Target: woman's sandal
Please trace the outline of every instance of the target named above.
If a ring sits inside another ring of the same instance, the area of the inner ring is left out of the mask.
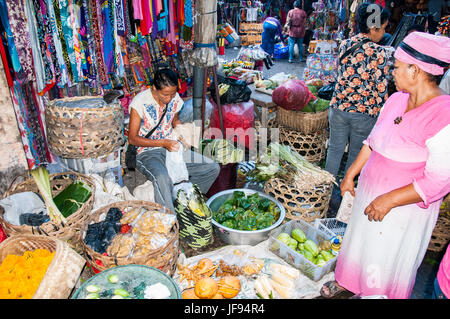
[[[349,292],[346,289],[339,286],[336,281],[327,281],[322,287],[320,291],[321,296],[324,298],[329,299],[334,297],[344,292]],[[328,290],[328,293],[325,292],[324,287]]]

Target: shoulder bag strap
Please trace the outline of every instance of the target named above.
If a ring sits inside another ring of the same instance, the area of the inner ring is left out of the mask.
[[[354,45],[344,53],[340,59],[340,62],[346,57],[350,54],[352,53],[359,48],[364,44],[371,41],[372,40],[365,38],[367,39],[364,39],[360,42]]]
[[[161,116],[159,121],[157,125],[153,128],[152,129],[145,137],[145,138],[149,138],[157,128],[158,128],[167,112],[168,106],[167,104],[162,115]]]

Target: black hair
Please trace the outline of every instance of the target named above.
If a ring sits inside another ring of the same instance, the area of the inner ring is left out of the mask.
[[[407,30],[407,33],[411,32],[409,31],[413,31],[424,32],[425,31],[423,26],[419,24],[415,24],[411,25]]]
[[[390,16],[390,14],[388,10],[377,4],[365,2],[359,5],[357,10],[356,17],[356,25],[358,33],[365,33],[365,34],[369,33],[370,25],[374,23],[379,22],[380,25],[375,27],[379,28],[383,24],[387,22]]]
[[[294,5],[294,8],[298,8],[302,9],[302,1],[300,0],[296,0],[293,5]]]
[[[168,68],[164,68],[164,69],[157,70],[154,74],[152,85],[158,90],[160,90],[166,87],[174,86],[178,86],[178,75],[172,70]]]

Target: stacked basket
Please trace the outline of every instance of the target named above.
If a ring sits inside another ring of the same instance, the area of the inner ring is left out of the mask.
[[[279,126],[280,132],[280,143],[288,145],[309,161],[313,163],[320,163],[326,156],[326,142],[328,138],[328,133],[326,129],[328,128],[328,109],[318,112],[313,113],[307,112],[288,110],[278,106],[276,114],[276,120]]]
[[[118,101],[107,103],[102,96],[83,96],[52,100],[46,107],[45,112],[46,130],[49,149],[55,155],[59,157],[59,161],[62,167],[79,173],[88,174],[95,173],[103,175],[110,171],[115,175],[117,182],[121,179],[120,151],[124,143],[124,115],[123,108]]]
[[[292,151],[296,151],[307,160],[314,164],[319,164],[326,156],[326,144],[328,137],[328,109],[314,113],[288,110],[281,107],[277,107],[276,120],[280,132],[279,139],[280,144],[288,145]],[[286,217],[293,220],[302,220],[313,223],[317,218],[324,218],[328,210],[333,184],[329,183],[318,185],[311,185],[306,189],[302,189],[280,178],[273,178],[265,182],[264,191],[282,203],[286,210]]]

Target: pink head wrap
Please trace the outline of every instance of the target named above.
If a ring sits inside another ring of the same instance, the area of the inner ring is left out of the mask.
[[[414,64],[424,71],[433,75],[440,75],[444,73],[444,68],[450,64],[450,38],[430,34],[421,32],[413,32],[405,37],[396,50],[394,54],[395,58],[405,63]]]

